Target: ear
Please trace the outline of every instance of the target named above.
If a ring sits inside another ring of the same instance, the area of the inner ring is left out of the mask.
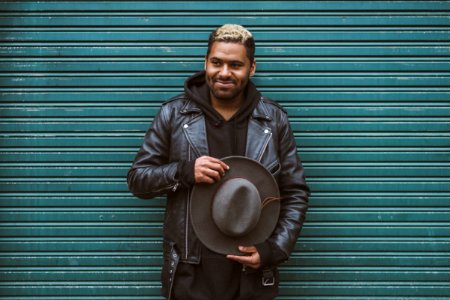
[[[205,72],[207,67],[208,56],[205,56],[204,68]]]
[[[255,74],[256,70],[256,60],[254,60],[251,66],[250,71],[250,76],[253,76]]]

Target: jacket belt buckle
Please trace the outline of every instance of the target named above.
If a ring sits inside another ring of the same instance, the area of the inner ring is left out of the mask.
[[[262,285],[266,287],[269,286],[274,286],[275,284],[275,277],[272,270],[264,270],[263,273],[262,281]]]

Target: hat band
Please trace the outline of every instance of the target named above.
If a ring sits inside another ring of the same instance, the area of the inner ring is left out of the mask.
[[[268,197],[264,199],[261,203],[261,208],[263,208],[269,204],[276,201],[280,201],[282,199],[279,197]]]

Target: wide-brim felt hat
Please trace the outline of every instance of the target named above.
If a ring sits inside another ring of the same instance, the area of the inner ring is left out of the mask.
[[[230,168],[221,179],[213,184],[196,184],[191,192],[190,207],[191,224],[198,238],[206,247],[215,252],[222,254],[242,255],[237,246],[252,246],[265,241],[272,233],[278,221],[280,208],[280,197],[278,185],[274,177],[263,165],[256,161],[242,156],[231,156],[222,159]]]

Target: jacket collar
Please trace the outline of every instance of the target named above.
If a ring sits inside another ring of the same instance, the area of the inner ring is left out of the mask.
[[[264,102],[264,98],[262,96],[257,105],[253,111],[251,116],[255,119],[268,121],[268,122],[272,121],[272,118],[268,112],[267,104]],[[180,111],[181,114],[197,114],[202,113],[202,112],[199,106],[193,101],[188,98],[187,99],[187,100]]]
[[[197,114],[202,113],[202,112],[199,106],[194,102],[187,97],[186,96],[187,101],[184,104],[180,111],[181,114]]]
[[[267,104],[264,102],[264,98],[262,96],[259,101],[252,114],[252,118],[262,120],[268,121],[268,122],[272,121],[272,118],[268,112]]]

